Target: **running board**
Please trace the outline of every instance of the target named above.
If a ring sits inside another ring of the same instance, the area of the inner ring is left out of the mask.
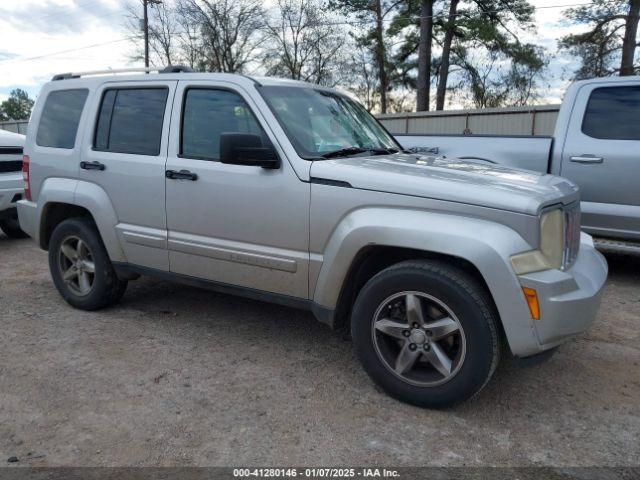
[[[640,254],[640,243],[637,243],[614,239],[606,238],[594,238],[593,240],[596,247],[599,250],[607,252],[621,253],[636,254]]]

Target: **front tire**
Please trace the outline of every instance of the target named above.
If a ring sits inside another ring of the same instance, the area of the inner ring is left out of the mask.
[[[474,278],[462,270],[439,261],[407,261],[387,268],[370,279],[360,292],[353,307],[351,327],[355,350],[365,370],[372,379],[392,396],[402,401],[422,407],[445,407],[464,401],[479,392],[490,379],[499,361],[499,346],[497,324],[497,315],[487,292]]]
[[[126,290],[127,282],[119,279],[110,261],[95,224],[89,218],[73,218],[61,222],[53,231],[49,245],[49,262],[51,274],[55,285],[61,295],[70,305],[83,310],[97,310],[118,302]]]
[[[20,227],[18,217],[16,211],[12,211],[9,215],[0,221],[0,228],[9,238],[18,239],[25,238],[28,236]]]

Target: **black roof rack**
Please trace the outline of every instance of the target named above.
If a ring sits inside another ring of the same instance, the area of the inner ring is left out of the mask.
[[[187,66],[181,65],[171,65],[159,70],[158,69],[158,73],[194,73],[197,71]]]
[[[64,73],[60,74],[57,74],[53,76],[52,81],[64,80],[69,79],[76,78],[80,78],[80,75],[72,73]]]

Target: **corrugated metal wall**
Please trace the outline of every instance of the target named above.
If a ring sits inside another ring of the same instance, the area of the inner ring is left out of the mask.
[[[28,124],[28,120],[23,120],[21,121],[8,121],[0,122],[0,129],[10,131],[15,133],[26,134]]]
[[[560,105],[546,105],[544,106],[519,107],[492,109],[417,112],[396,114],[383,114],[376,116],[390,132],[396,134],[460,134],[465,133],[478,134],[513,135],[552,135]]]

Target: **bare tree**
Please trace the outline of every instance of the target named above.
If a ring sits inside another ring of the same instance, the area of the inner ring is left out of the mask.
[[[200,67],[209,71],[227,72],[232,73],[244,71],[250,62],[257,59],[261,41],[265,14],[260,0],[184,0],[181,4],[181,13],[187,17],[187,21],[199,26],[201,39],[201,52]],[[187,37],[189,42],[193,41],[194,37]]]
[[[167,2],[156,4],[151,4],[149,11],[149,38],[150,64],[154,66],[171,65],[177,63],[178,55],[176,39],[180,28],[176,11]],[[135,60],[144,60],[144,41],[141,34],[142,12],[142,1],[139,7],[128,6],[126,29],[132,34],[132,41],[135,47],[135,53],[131,56]]]
[[[204,62],[204,57],[202,41],[200,33],[200,25],[196,18],[190,14],[190,8],[186,0],[179,0],[176,7],[176,15],[181,28],[178,37],[178,43],[181,59],[185,64],[194,69],[201,68]]]
[[[266,23],[266,36],[268,40],[268,47],[265,52],[263,58],[267,74],[333,86],[337,80],[339,71],[338,64],[343,61],[342,55],[346,35],[328,19],[320,4],[315,0],[278,0],[270,18]]]
[[[348,90],[358,97],[367,110],[371,111],[379,106],[379,90],[376,72],[370,50],[359,44],[349,61],[345,70],[346,74],[341,83],[345,84]]]

